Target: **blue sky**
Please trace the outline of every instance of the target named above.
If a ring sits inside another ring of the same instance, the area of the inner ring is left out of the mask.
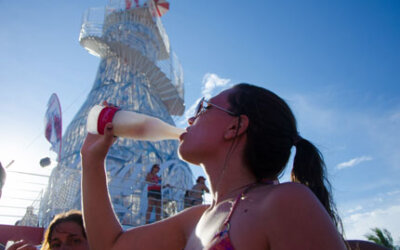
[[[171,9],[162,19],[174,50],[180,59],[185,75],[185,99],[188,110],[202,94],[214,94],[231,84],[239,82],[247,82],[262,86],[275,92],[287,101],[296,114],[301,135],[315,143],[324,154],[337,203],[349,238],[362,238],[372,226],[384,227],[391,231],[396,242],[400,241],[400,135],[398,128],[400,124],[400,2],[376,0],[334,1],[293,0],[279,1],[176,0],[171,2]],[[38,161],[49,154],[49,145],[43,137],[44,115],[48,99],[52,93],[57,93],[62,103],[64,130],[85,99],[94,81],[99,59],[87,53],[79,44],[78,39],[83,12],[90,7],[104,6],[108,1],[56,1],[0,0],[0,117],[1,121],[0,160],[4,165],[11,161],[16,160],[10,169],[48,174],[51,168],[40,169]],[[184,118],[177,118],[178,126],[184,126]]]

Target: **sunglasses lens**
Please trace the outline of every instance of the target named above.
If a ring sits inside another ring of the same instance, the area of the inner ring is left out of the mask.
[[[199,102],[196,108],[195,118],[196,117],[200,114],[200,113],[202,109],[203,105],[204,98],[202,98]]]

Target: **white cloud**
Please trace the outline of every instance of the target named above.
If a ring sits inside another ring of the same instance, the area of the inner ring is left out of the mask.
[[[364,235],[371,232],[370,228],[375,228],[375,227],[387,229],[391,234],[395,242],[399,240],[398,237],[400,234],[400,223],[398,223],[400,220],[400,205],[396,205],[385,208],[381,208],[366,212],[355,213],[343,218],[343,222],[347,239],[365,239]]]
[[[359,205],[354,208],[348,210],[347,213],[351,213],[349,214],[354,213],[358,211],[360,211],[364,208],[360,205]]]
[[[210,98],[214,90],[218,87],[222,88],[226,87],[231,80],[229,79],[220,78],[219,76],[213,73],[206,73],[203,78],[202,83],[203,84],[202,89],[202,93],[204,97],[209,98]]]
[[[369,156],[363,156],[355,158],[354,158],[348,161],[344,162],[341,163],[337,165],[337,168],[340,169],[346,168],[353,167],[363,162],[372,160],[373,158]]]
[[[231,86],[230,85],[231,80],[229,79],[225,79],[220,77],[216,74],[212,73],[207,73],[203,76],[202,83],[202,91],[201,96],[198,97],[195,101],[195,102],[190,105],[186,110],[183,116],[177,120],[176,119],[176,124],[181,127],[186,126],[187,124],[187,120],[195,113],[195,109],[198,103],[202,97],[204,97],[208,99],[212,96],[218,93],[224,89]]]

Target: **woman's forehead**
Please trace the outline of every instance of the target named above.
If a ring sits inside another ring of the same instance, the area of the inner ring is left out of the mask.
[[[74,222],[70,221],[66,222],[64,222],[57,225],[54,229],[52,234],[52,238],[54,238],[55,235],[60,234],[67,234],[82,235],[82,230],[81,226]]]
[[[233,91],[232,87],[223,91],[208,100],[212,103],[219,104],[227,103],[228,101],[228,97]]]

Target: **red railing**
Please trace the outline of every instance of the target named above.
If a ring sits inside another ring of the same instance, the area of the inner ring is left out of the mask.
[[[0,243],[4,245],[6,245],[7,241],[11,240],[16,241],[22,239],[24,239],[29,242],[35,245],[41,244],[43,237],[44,232],[44,228],[36,227],[18,226],[8,225],[4,225],[0,224]]]

